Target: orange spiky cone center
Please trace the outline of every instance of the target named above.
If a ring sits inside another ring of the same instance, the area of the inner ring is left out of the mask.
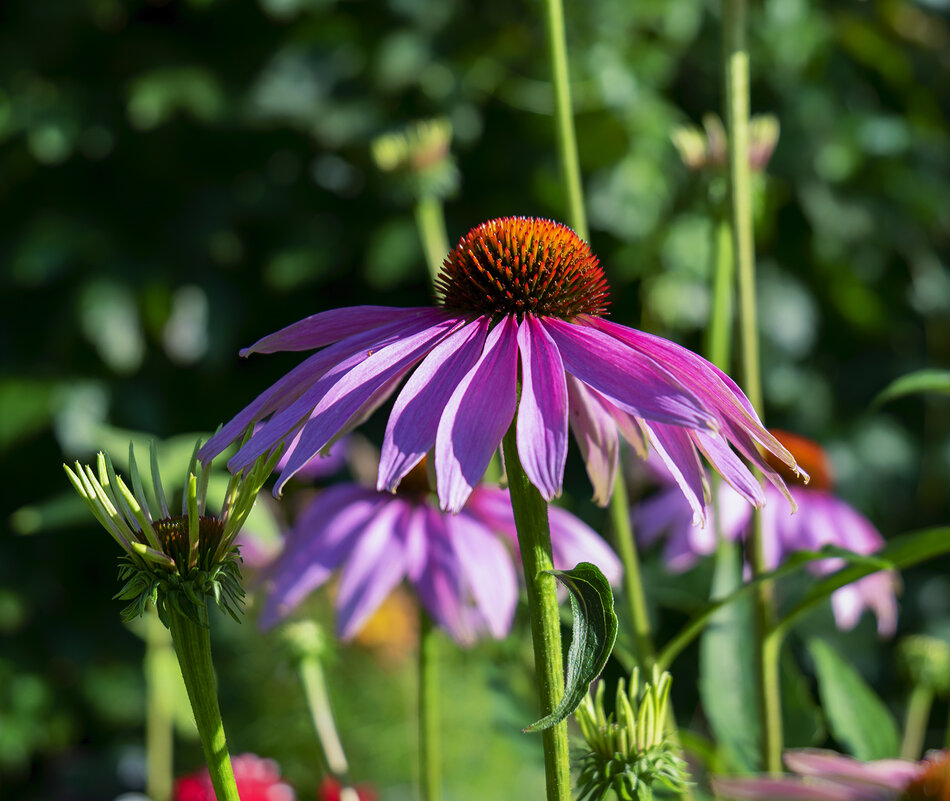
[[[476,227],[463,237],[447,257],[435,285],[443,306],[449,309],[497,318],[502,316],[531,314],[571,319],[580,314],[604,315],[608,304],[608,287],[600,264],[588,245],[568,227],[552,221],[533,218],[510,217],[492,220]]]
[[[941,751],[921,763],[921,772],[909,785],[902,796],[902,801],[950,801],[950,751]]]

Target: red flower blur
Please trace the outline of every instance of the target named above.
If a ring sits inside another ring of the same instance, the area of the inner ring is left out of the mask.
[[[280,781],[280,769],[275,761],[249,753],[231,758],[238,792],[242,801],[296,801],[296,795],[292,787]],[[208,771],[206,768],[183,777],[176,783],[174,801],[217,801]]]
[[[330,776],[326,776],[321,783],[317,796],[318,801],[340,801],[341,797],[342,786],[339,781]],[[365,784],[355,787],[359,801],[378,801],[378,795],[372,788]]]

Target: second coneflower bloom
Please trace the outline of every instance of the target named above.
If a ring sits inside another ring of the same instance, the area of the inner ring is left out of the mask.
[[[782,479],[758,452],[760,446],[794,470],[792,455],[760,424],[748,400],[730,379],[710,363],[674,343],[606,320],[608,289],[601,266],[587,244],[570,229],[553,221],[525,218],[504,218],[483,223],[465,235],[446,259],[437,282],[438,305],[432,308],[353,307],[318,313],[262,339],[241,353],[320,349],[256,399],[209,440],[200,453],[204,460],[221,452],[251,425],[266,420],[228,464],[238,471],[283,441],[292,449],[275,491],[311,458],[368,417],[405,380],[389,417],[378,475],[378,489],[392,491],[429,450],[433,450],[438,496],[443,509],[458,513],[483,474],[516,414],[517,451],[529,479],[547,501],[561,493],[570,426],[580,447],[598,502],[607,503],[617,466],[618,432],[640,449],[649,442],[669,466],[699,519],[704,516],[705,494],[700,453],[752,504],[764,503],[763,490],[739,456],[744,457],[784,490]]]

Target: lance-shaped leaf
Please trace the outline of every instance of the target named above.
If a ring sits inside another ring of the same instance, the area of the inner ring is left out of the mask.
[[[613,597],[609,582],[597,566],[588,562],[581,562],[569,571],[547,571],[558,579],[569,590],[573,617],[572,640],[568,655],[564,694],[557,706],[550,714],[522,730],[526,732],[540,731],[552,727],[567,718],[579,705],[587,694],[590,684],[600,673],[608,659],[616,639],[618,626]]]
[[[907,374],[895,380],[874,399],[873,405],[878,406],[898,398],[917,393],[931,393],[950,394],[950,370],[924,369]]]

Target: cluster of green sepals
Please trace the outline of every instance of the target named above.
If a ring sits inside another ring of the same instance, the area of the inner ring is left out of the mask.
[[[452,138],[452,126],[447,118],[416,121],[399,131],[383,134],[372,141],[372,156],[379,170],[396,178],[397,191],[408,198],[432,197],[444,199],[455,194],[459,184],[459,173],[449,151]]]
[[[655,792],[664,790],[679,794],[686,792],[688,781],[686,763],[678,754],[678,749],[666,735],[671,676],[654,668],[651,682],[646,682],[640,687],[639,671],[636,667],[631,674],[628,690],[622,677],[617,684],[614,713],[606,714],[604,704],[606,688],[602,680],[592,698],[589,693],[574,714],[588,746],[580,760],[580,775],[578,781],[578,801],[600,801],[612,791],[623,801],[652,801]]]
[[[921,685],[942,696],[950,693],[950,645],[942,639],[925,635],[911,635],[902,639],[899,648],[902,666],[914,685]]]
[[[124,584],[114,597],[129,602],[121,614],[125,622],[143,614],[149,601],[155,605],[162,622],[167,626],[169,611],[181,614],[199,625],[208,626],[207,598],[238,621],[244,598],[240,569],[241,556],[234,542],[254,504],[258,493],[279,459],[279,450],[261,457],[250,469],[230,477],[219,515],[210,517],[205,514],[210,467],[198,461],[199,439],[192,454],[182,495],[181,515],[172,515],[161,480],[155,443],[150,443],[150,494],[146,492],[131,443],[129,449],[129,469],[131,488],[116,472],[110,457],[100,451],[95,468],[75,462],[75,470],[64,464],[69,479],[96,518],[125,551],[120,563],[119,578]]]

